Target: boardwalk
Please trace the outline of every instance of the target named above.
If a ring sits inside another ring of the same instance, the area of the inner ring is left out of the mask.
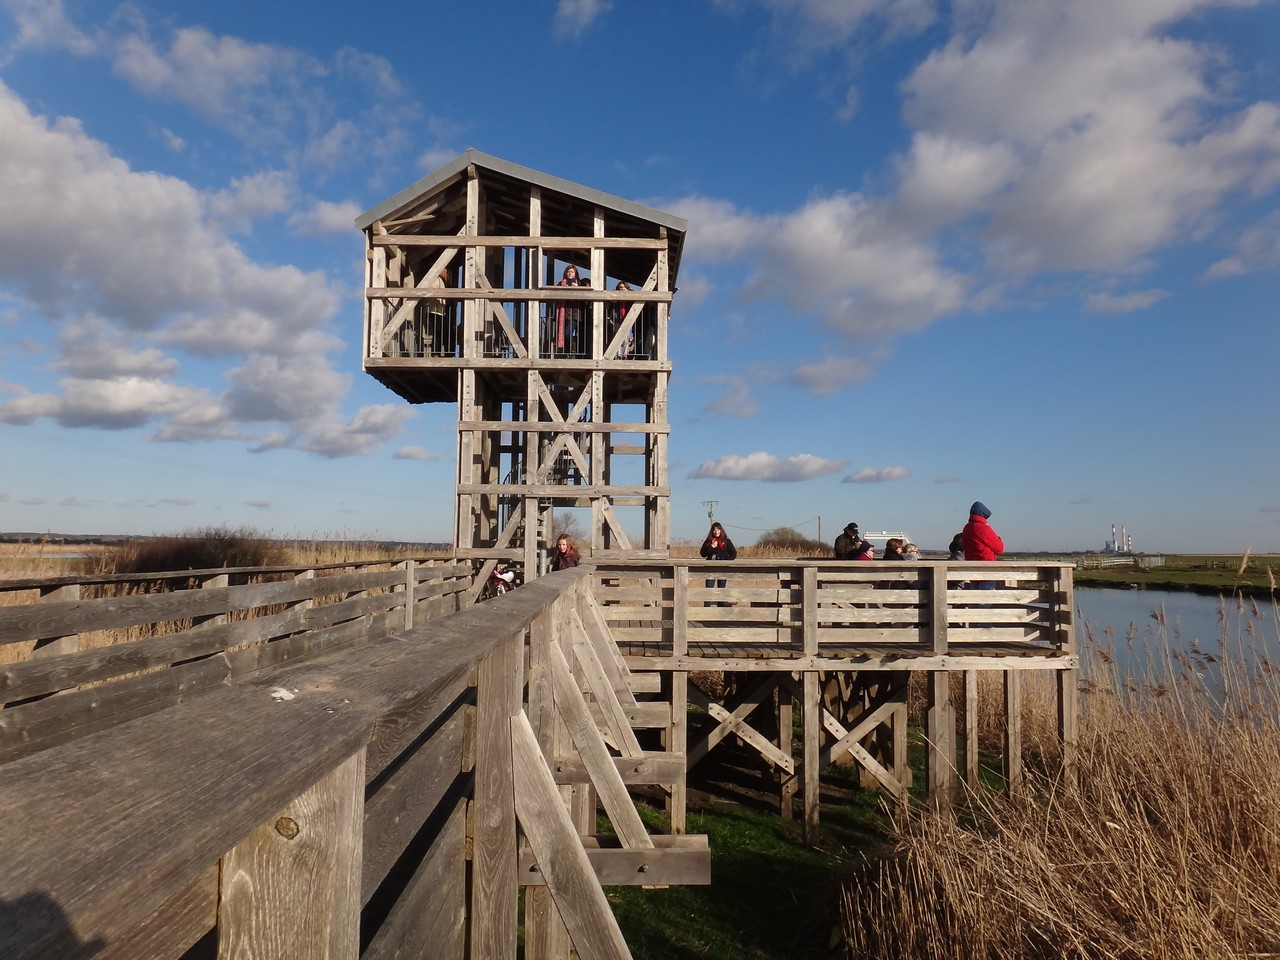
[[[871,565],[753,562],[717,567],[696,561],[604,563],[546,577],[491,602],[469,607],[471,566],[444,561],[319,570],[199,571],[160,576],[171,589],[143,593],[120,578],[0,585],[19,602],[0,607],[0,645],[27,655],[0,668],[0,723],[6,760],[1,766],[0,957],[515,957],[521,937],[528,958],[629,957],[601,886],[714,882],[706,838],[685,834],[686,772],[729,734],[744,739],[779,773],[780,802],[803,801],[806,829],[817,833],[817,773],[826,762],[848,755],[889,795],[903,794],[906,708],[902,676],[923,671],[929,682],[930,789],[941,802],[955,783],[955,715],[947,689],[953,671],[1000,670],[1014,695],[1026,670],[1045,670],[1062,679],[1064,760],[1070,764],[1076,665],[1070,621],[1070,569],[1063,566]],[[639,786],[665,794],[672,833],[654,835],[643,824],[627,790]],[[726,699],[713,698],[687,681],[694,670],[724,670],[752,678]],[[716,725],[690,744],[687,718],[691,699]],[[1002,580],[994,591],[963,589],[979,572]],[[789,718],[801,710],[803,746],[793,754]],[[109,629],[118,642],[97,646]]]

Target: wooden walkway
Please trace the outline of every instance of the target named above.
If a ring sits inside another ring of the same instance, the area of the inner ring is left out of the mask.
[[[1020,783],[1020,689],[1027,670],[1047,671],[1057,680],[1064,767],[1073,769],[1076,670],[1069,567],[1062,565],[846,565],[811,563],[610,562],[553,575],[475,607],[471,564],[436,561],[249,571],[190,571],[152,576],[0,583],[0,653],[0,745],[0,958],[386,957],[623,958],[631,956],[604,895],[604,884],[663,885],[712,881],[707,838],[686,834],[687,773],[729,736],[749,744],[777,774],[782,811],[802,800],[807,837],[817,839],[819,773],[828,763],[850,761],[891,798],[907,796],[907,688],[913,674],[927,685],[928,791],[945,804],[960,775],[976,776],[976,742],[959,765],[951,677],[965,677],[963,711],[974,713],[978,671],[1002,672],[1009,729],[1004,765],[1011,790]],[[650,833],[628,793],[637,786],[665,795],[671,833]],[[735,679],[713,697],[690,677],[712,671]],[[995,590],[967,589],[979,577],[999,580]],[[692,733],[691,709],[711,720]]]

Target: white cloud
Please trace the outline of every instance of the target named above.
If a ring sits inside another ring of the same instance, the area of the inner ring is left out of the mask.
[[[1280,114],[1273,103],[1254,104],[1237,113],[1211,117],[1208,106],[1220,107],[1208,82],[1214,54],[1189,40],[1172,36],[1169,29],[1184,17],[1214,4],[1189,0],[1137,3],[996,0],[975,36],[957,36],[926,59],[906,82],[905,117],[918,130],[910,159],[904,161],[903,199],[917,213],[932,210],[942,222],[974,212],[989,216],[984,250],[993,266],[1015,273],[1067,270],[1122,272],[1155,250],[1178,241],[1203,222],[1230,190],[1269,188],[1280,174]],[[945,172],[985,158],[973,187],[948,191]],[[968,159],[921,147],[931,141],[966,144]]]
[[[554,21],[554,26],[557,36],[566,37],[576,37],[582,34],[592,23],[611,9],[613,0],[558,0]]]
[[[271,174],[240,181],[227,192],[208,199],[180,179],[132,170],[70,119],[53,121],[31,115],[10,89],[0,88],[0,239],[0,285],[7,299],[40,316],[46,325],[63,329],[54,366],[62,375],[55,392],[20,391],[0,405],[0,421],[25,424],[46,416],[64,425],[114,429],[150,427],[156,440],[237,438],[264,450],[288,445],[327,456],[364,454],[392,438],[411,414],[409,407],[370,406],[345,417],[339,406],[351,388],[350,377],[334,371],[326,355],[343,345],[331,327],[340,295],[326,277],[287,265],[264,265],[246,255],[205,212],[215,207],[230,218],[277,207],[288,182]],[[181,382],[180,354],[184,352],[209,359],[231,358],[226,395]],[[154,295],[161,276],[164,296]]]
[[[7,61],[12,55],[23,49],[50,50],[65,50],[80,56],[91,54],[95,48],[95,42],[76,28],[66,16],[61,0],[6,0],[2,5],[13,17],[17,30],[7,47],[0,63]]]
[[[287,171],[270,170],[233,180],[228,188],[213,195],[208,201],[210,212],[229,229],[246,230],[251,228],[254,222],[287,211],[293,203],[297,189],[295,177]]]
[[[856,193],[814,198],[793,213],[764,216],[738,210],[728,203],[704,198],[686,198],[674,204],[675,211],[691,220],[687,254],[692,258],[712,262],[742,259],[754,269],[742,295],[746,300],[780,299],[795,311],[819,311],[829,327],[851,336],[885,336],[923,328],[939,316],[962,307],[966,280],[941,266],[934,248],[892,222],[886,205]]]
[[[433,459],[439,459],[439,457],[432,457],[424,447],[416,445],[407,445],[399,448],[393,453],[392,460],[399,460],[427,461]]]
[[[689,474],[690,478],[732,480],[751,480],[769,482],[797,482],[831,475],[840,472],[844,467],[844,460],[829,460],[808,454],[801,454],[782,460],[764,451],[758,451],[744,456],[731,455],[702,463]]]
[[[737,419],[748,419],[755,416],[759,410],[758,404],[752,396],[747,381],[742,377],[730,375],[718,375],[709,377],[698,378],[698,382],[722,384],[726,386],[725,392],[702,408],[705,413]]]
[[[1145,309],[1168,296],[1167,290],[1150,289],[1143,291],[1135,291],[1127,294],[1097,293],[1086,297],[1085,308],[1090,312],[1121,314]]]
[[[252,43],[233,36],[218,36],[201,27],[177,29],[167,50],[160,48],[142,31],[122,38],[116,47],[113,66],[117,75],[150,96],[188,104],[208,120],[242,125],[252,118],[282,120],[293,107],[293,101],[263,94],[276,83],[286,86],[324,72],[318,61],[299,51],[270,44]]]
[[[314,236],[333,233],[348,233],[355,236],[354,220],[362,212],[362,208],[353,201],[334,202],[326,201],[315,201],[310,207],[292,214],[288,219],[288,224],[296,233],[306,236]]]
[[[866,358],[830,355],[818,362],[802,365],[796,368],[789,377],[791,384],[821,398],[868,381],[874,376],[876,366],[888,359],[888,351],[879,351]]]
[[[1213,279],[1249,273],[1258,270],[1270,269],[1280,265],[1280,213],[1273,213],[1258,224],[1242,233],[1236,243],[1234,254],[1212,264],[1206,273],[1206,278]]]
[[[910,477],[910,471],[906,468],[899,466],[876,468],[867,467],[859,470],[842,478],[841,483],[865,484],[889,482]]]

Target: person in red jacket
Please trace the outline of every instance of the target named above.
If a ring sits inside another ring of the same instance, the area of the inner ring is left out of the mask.
[[[961,535],[965,560],[994,561],[1005,551],[1004,541],[987,522],[992,512],[980,501],[976,501],[971,505],[969,521],[964,527]]]

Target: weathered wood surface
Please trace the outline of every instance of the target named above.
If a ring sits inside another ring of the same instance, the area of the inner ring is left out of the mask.
[[[128,942],[178,942],[191,937],[208,902],[207,872],[260,827],[273,825],[284,808],[354,755],[366,759],[371,801],[359,816],[376,861],[369,878],[383,869],[390,854],[381,832],[398,833],[403,817],[420,817],[429,798],[408,799],[411,780],[426,793],[440,790],[427,753],[392,764],[419,737],[437,730],[456,745],[466,707],[464,696],[478,657],[515,639],[558,593],[557,584],[525,587],[499,610],[489,603],[414,630],[289,666],[211,695],[0,766],[0,850],[0,899],[15,900],[30,890],[41,890],[58,909],[29,911],[14,928],[0,930],[0,957],[62,956],[68,922],[82,939],[115,951]],[[461,749],[451,744],[436,756],[440,764],[464,766]],[[359,900],[364,870],[355,868],[353,884]],[[142,929],[151,916],[165,927],[159,930]]]

